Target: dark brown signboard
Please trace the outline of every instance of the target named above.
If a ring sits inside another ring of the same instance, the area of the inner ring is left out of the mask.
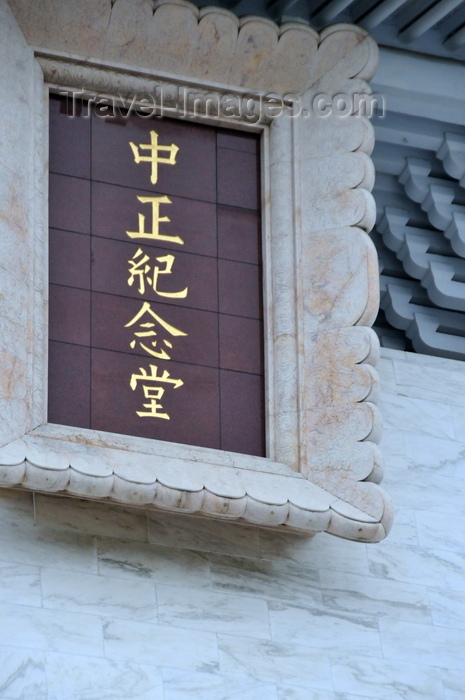
[[[84,109],[79,116],[68,114],[66,98],[50,96],[50,256],[49,395],[48,418],[50,422],[259,455],[265,455],[259,163],[259,139],[255,135],[163,118],[145,119],[135,114],[112,119]]]

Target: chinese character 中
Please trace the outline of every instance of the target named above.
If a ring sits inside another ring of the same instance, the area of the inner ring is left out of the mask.
[[[158,164],[163,163],[173,165],[176,163],[176,157],[179,147],[173,143],[168,146],[158,145],[158,133],[151,130],[150,135],[151,140],[149,144],[141,144],[137,145],[132,142],[128,142],[134,155],[134,159],[137,164],[141,162],[151,162],[151,183],[156,185],[158,178]],[[139,149],[144,150],[148,150],[152,154],[145,156],[140,154]],[[158,154],[162,152],[168,152],[169,156],[162,156]]]

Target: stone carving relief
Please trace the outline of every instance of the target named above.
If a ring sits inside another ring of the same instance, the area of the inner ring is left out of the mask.
[[[320,94],[364,95],[377,64],[377,46],[361,28],[338,24],[318,34],[300,23],[278,26],[267,20],[251,17],[240,20],[227,11],[209,7],[201,10],[183,0],[132,3],[127,0],[31,3],[13,0],[1,8],[1,23],[15,47],[7,55],[7,77],[2,79],[4,92],[20,81],[17,118],[8,123],[13,144],[23,132],[32,136],[18,146],[0,148],[0,162],[11,176],[0,175],[0,198],[3,204],[28,181],[23,168],[34,174],[31,195],[0,222],[0,232],[14,261],[24,261],[20,272],[14,265],[0,272],[1,291],[11,290],[1,301],[6,330],[0,342],[7,385],[3,387],[0,463],[0,483],[4,485],[115,501],[314,533],[324,531],[360,541],[377,541],[385,537],[393,521],[390,500],[378,485],[382,475],[382,460],[378,447],[381,421],[376,407],[378,340],[370,327],[376,316],[379,299],[376,251],[367,234],[374,222],[375,208],[370,192],[375,176],[369,156],[373,147],[373,128],[363,114],[316,116],[313,105]],[[260,119],[254,124],[238,121],[236,127],[260,130],[263,135],[263,193],[268,432],[267,459],[48,424],[46,417],[46,255],[43,232],[46,226],[46,138],[47,89],[72,88],[121,96],[158,86],[189,86],[210,93],[261,94],[296,95],[302,114]],[[18,325],[28,329],[24,346],[16,353]]]

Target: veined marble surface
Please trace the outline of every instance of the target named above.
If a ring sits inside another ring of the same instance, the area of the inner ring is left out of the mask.
[[[383,442],[388,462],[387,481],[399,507],[391,538],[377,545],[362,545],[325,535],[310,539],[301,536],[199,519],[54,496],[32,495],[26,491],[0,490],[0,700],[189,700],[458,700],[465,698],[465,551],[463,546],[465,478],[464,437],[449,420],[456,406],[436,391],[429,401],[407,386],[406,376],[427,379],[429,368],[440,370],[443,383],[453,388],[461,363],[418,357],[387,350],[380,363],[387,401],[403,406],[404,422],[388,421]],[[413,404],[419,411],[424,403],[427,411],[409,417]],[[416,431],[423,415],[423,431]]]
[[[194,672],[184,672],[177,670],[166,670],[164,676],[165,700],[185,700],[202,698],[204,700],[217,700],[222,697],[231,700],[278,700],[276,687],[273,683],[257,681],[253,678],[214,674],[200,671]]]
[[[387,458],[386,485],[395,492],[399,516],[390,540],[372,546],[321,536],[312,540],[287,533],[270,533],[252,525],[232,525],[166,513],[150,514],[132,507],[116,508],[105,502],[97,503],[0,489],[0,700],[90,700],[138,698],[145,700],[400,700],[458,700],[464,697],[465,592],[465,553],[463,545],[465,470],[465,407],[463,401],[463,364],[386,350],[379,366],[383,387],[382,404],[386,427],[383,447]],[[354,151],[326,170],[315,164],[315,172],[326,171],[319,191],[323,196],[325,184],[345,181],[329,221],[340,224],[340,201],[347,195],[352,227],[361,226],[355,238],[357,253],[351,260],[350,229],[327,229],[307,239],[304,253],[319,273],[315,242],[327,253],[325,238],[350,261],[351,284],[362,285],[366,302],[339,306],[332,315],[319,295],[313,295],[320,274],[303,290],[314,315],[302,331],[307,342],[313,338],[313,320],[329,324],[319,340],[319,355],[341,346],[352,353],[349,382],[332,385],[340,408],[349,396],[357,411],[357,427],[363,447],[375,448],[366,437],[379,431],[375,410],[362,400],[378,388],[373,376],[364,364],[370,353],[367,328],[375,311],[376,290],[368,288],[362,265],[371,266],[371,279],[376,279],[374,252],[362,247],[362,227],[368,228],[374,211],[363,185],[369,186],[373,176],[364,153],[370,151],[371,127],[360,120],[351,145]],[[24,375],[5,409],[9,438],[26,429]],[[312,167],[316,147],[347,149],[348,133],[338,132],[339,139],[328,138],[333,127],[319,125],[323,139],[306,139],[304,172]],[[8,133],[16,133],[18,116],[30,110],[31,85],[25,82],[17,94],[11,74],[7,75],[12,95],[19,94],[18,109],[5,116]],[[362,41],[344,65],[348,75],[360,75],[359,83],[343,82],[344,88],[361,86],[369,57]],[[48,14],[33,10],[56,25],[41,24],[45,33],[68,25],[72,4],[64,3],[59,17],[49,10],[58,4],[45,2]],[[330,256],[334,266],[325,267],[327,290],[348,293],[337,273],[341,258]],[[114,14],[116,39],[123,43],[138,27],[122,27],[117,14],[125,0],[118,0]],[[245,35],[254,27],[275,47],[276,31],[262,22],[250,22]],[[91,3],[98,27],[106,26],[109,4]],[[345,323],[348,309],[354,326],[348,335],[333,332],[331,323]],[[16,359],[4,345],[3,376],[9,378]],[[17,184],[6,167],[0,174],[3,184],[28,187],[22,172]],[[276,217],[282,240],[289,234],[289,219]],[[327,415],[319,414],[312,428],[316,442]],[[23,340],[27,322],[23,306],[16,335]],[[329,433],[343,441],[347,436],[334,421]],[[11,265],[7,272],[15,284],[24,271]],[[198,13],[194,31],[212,29]],[[19,235],[33,227],[25,209]],[[168,12],[185,16],[185,4],[180,0]],[[21,169],[27,138],[16,145]],[[309,197],[304,214],[307,221],[315,212]],[[217,23],[232,21],[228,12],[218,14]],[[31,259],[29,244],[23,243],[24,262]],[[157,0],[158,17],[166,10],[166,2]],[[151,3],[140,3],[139,12],[152,11]],[[320,401],[320,394],[309,392],[308,401]],[[291,175],[298,188],[300,166]],[[331,65],[321,65],[322,73],[331,74]],[[326,364],[319,379],[329,377]]]

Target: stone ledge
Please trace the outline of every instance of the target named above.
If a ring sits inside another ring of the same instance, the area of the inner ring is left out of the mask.
[[[34,491],[108,500],[135,506],[216,517],[245,522],[267,527],[285,526],[289,529],[311,533],[326,531],[339,536],[364,541],[377,541],[383,538],[390,527],[390,511],[385,508],[380,521],[334,496],[288,468],[285,475],[268,471],[275,465],[264,459],[266,471],[259,473],[231,465],[198,463],[188,459],[165,458],[145,453],[68,441],[62,438],[50,438],[32,434],[19,439],[0,449],[0,485],[7,487],[20,487]],[[277,472],[286,470],[285,465],[276,464]],[[235,455],[225,453],[234,460]]]

